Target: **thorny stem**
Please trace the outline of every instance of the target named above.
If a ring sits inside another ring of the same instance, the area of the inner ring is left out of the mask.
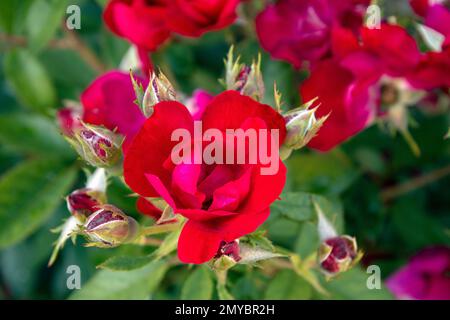
[[[412,179],[401,184],[391,187],[387,188],[381,192],[381,198],[384,203],[395,198],[403,195],[420,188],[424,186],[434,182],[450,174],[450,165],[441,168],[433,171],[418,177]]]

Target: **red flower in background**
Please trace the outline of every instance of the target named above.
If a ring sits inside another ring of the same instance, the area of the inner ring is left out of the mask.
[[[309,146],[322,151],[328,151],[362,130],[370,123],[374,115],[383,113],[381,107],[386,104],[395,104],[399,92],[389,84],[393,80],[403,82],[407,90],[427,90],[448,85],[449,79],[448,71],[450,62],[448,53],[431,53],[424,55],[420,52],[414,39],[401,27],[396,25],[382,24],[380,29],[362,28],[360,42],[349,29],[337,28],[333,31],[333,57],[325,61],[320,62],[312,71],[310,78],[301,85],[300,92],[305,101],[318,97],[319,108],[317,112],[317,116],[330,115],[316,137],[311,140]]]
[[[387,279],[386,283],[391,292],[399,299],[437,300],[450,300],[450,279],[449,275],[450,269],[450,249],[447,247],[434,247],[423,250],[410,259],[409,263],[403,267]]]
[[[168,17],[167,22],[171,31],[187,36],[197,37],[208,31],[221,29],[233,23],[236,18],[236,9],[241,0],[173,0],[169,1],[168,10]]]
[[[230,242],[253,231],[266,220],[270,212],[269,205],[278,198],[284,186],[287,171],[280,160],[279,169],[275,175],[260,175],[261,164],[211,164],[174,164],[171,159],[172,148],[178,143],[171,141],[172,131],[183,127],[192,133],[194,120],[186,107],[177,102],[161,102],[155,106],[154,112],[133,140],[125,156],[124,165],[124,174],[125,180],[132,190],[143,197],[161,197],[173,208],[175,213],[180,214],[188,219],[182,230],[178,244],[178,254],[181,261],[188,263],[203,263],[214,257],[223,241]],[[279,129],[281,144],[287,134],[283,117],[270,107],[259,103],[234,91],[226,91],[213,99],[208,105],[201,118],[204,130],[215,128],[223,132],[227,129],[247,128],[264,129]],[[147,204],[141,203],[141,207]]]
[[[410,3],[414,11],[420,16],[424,18],[424,24],[429,27],[437,31],[446,37],[446,43],[448,46],[450,39],[450,9],[449,11],[450,2],[447,0],[410,0]]]
[[[288,61],[299,69],[304,62],[315,63],[331,55],[331,37],[332,29],[336,27],[344,27],[356,33],[362,25],[365,12],[370,2],[369,0],[344,0],[340,1],[326,0],[280,0],[276,4],[267,6],[265,10],[256,18],[256,30],[262,46],[265,50],[269,51],[273,57]]]
[[[130,77],[128,73],[116,71],[111,71],[94,80],[86,90],[81,94],[81,101],[83,108],[83,121],[90,124],[97,125],[101,125],[113,131],[118,130],[116,131],[126,137],[126,141],[131,140],[143,124],[146,119],[139,108],[134,102],[136,98]],[[135,78],[146,88],[148,81],[140,77]]]
[[[170,31],[167,26],[166,19],[167,5],[167,0],[155,0],[151,1],[141,0],[111,0],[106,7],[103,17],[106,24],[112,32],[119,36],[127,39],[138,46],[144,48],[149,51],[155,51],[170,35]]]
[[[241,0],[154,0],[150,1],[142,0],[111,0],[106,7],[103,17],[106,24],[112,32],[119,36],[127,39],[139,47],[149,51],[154,51],[170,37],[171,32],[175,32],[186,36],[197,37],[208,31],[217,30],[221,29],[233,23],[236,18],[236,9]]]
[[[60,126],[64,134],[70,135],[73,127],[79,125],[79,119],[88,124],[103,126],[108,129],[119,133],[125,137],[124,147],[125,148],[146,120],[138,106],[134,103],[135,99],[135,94],[129,74],[121,71],[110,71],[95,79],[81,95],[82,110],[76,110],[73,108],[64,108],[59,110],[58,115]],[[149,81],[137,76],[135,78],[145,87]]]

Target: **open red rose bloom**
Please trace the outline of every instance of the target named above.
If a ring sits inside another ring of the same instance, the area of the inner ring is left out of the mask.
[[[129,187],[142,197],[155,197],[162,198],[173,208],[175,213],[184,216],[187,220],[180,235],[178,245],[178,255],[180,260],[187,263],[203,263],[214,257],[218,250],[222,241],[230,242],[256,230],[267,218],[270,212],[269,205],[278,198],[284,186],[286,177],[286,168],[279,159],[279,169],[275,175],[262,175],[260,170],[264,165],[259,161],[255,164],[188,164],[174,164],[171,157],[172,151],[177,142],[170,140],[174,130],[184,128],[193,134],[194,120],[186,107],[178,102],[159,102],[155,107],[153,115],[148,118],[132,142],[125,155],[124,164],[124,178]],[[269,106],[261,104],[234,91],[226,91],[215,97],[207,106],[201,118],[204,131],[212,127],[225,133],[226,129],[278,129],[280,146],[286,135],[285,121],[281,115]],[[141,198],[139,208],[145,207],[142,202]]]

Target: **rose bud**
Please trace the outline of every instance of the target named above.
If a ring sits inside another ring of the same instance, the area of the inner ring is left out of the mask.
[[[103,192],[92,189],[84,188],[73,191],[70,195],[66,197],[67,206],[70,213],[77,218],[78,221],[83,222],[93,213],[97,211],[98,207],[106,202],[106,196]]]
[[[234,240],[236,241],[228,242],[222,241],[218,251],[212,262],[212,269],[222,271],[227,270],[234,266],[237,262],[241,261],[239,244],[238,240]]]
[[[121,150],[120,148],[121,144],[119,136],[113,132],[103,127],[95,126],[81,123],[81,126],[75,129],[72,135],[66,136],[67,139],[78,153],[80,157],[93,166],[102,168],[107,167],[111,167],[115,165],[119,162],[121,155]]]
[[[308,144],[311,139],[315,137],[317,133],[327,118],[326,116],[316,120],[315,112],[317,108],[309,109],[316,100],[312,100],[304,105],[288,112],[284,116],[286,122],[287,134],[286,138],[281,148],[280,155],[283,160],[289,157],[293,150],[297,150]]]
[[[176,101],[176,92],[174,88],[170,82],[164,74],[160,70],[158,73],[152,72],[148,86],[145,92],[143,97],[142,110],[146,117],[150,117],[153,112],[153,107],[158,103],[164,101]]]
[[[233,51],[233,47],[231,47],[225,63],[226,67],[225,84],[227,89],[237,91],[244,95],[249,96],[258,101],[263,99],[265,91],[265,87],[260,68],[261,62],[261,56],[259,56],[257,61],[253,61],[251,67],[240,63],[240,59],[239,55],[234,61]]]
[[[324,241],[321,245],[319,249],[319,255],[318,257],[320,265],[322,269],[326,274],[333,275],[348,270],[354,263],[355,259],[357,256],[357,248],[356,239],[346,235],[328,239]]]
[[[84,225],[83,232],[92,241],[86,246],[109,247],[114,247],[124,243],[129,243],[136,239],[139,234],[139,225],[134,219],[126,215],[119,209],[111,205],[101,205],[99,209],[90,216]]]
[[[318,218],[318,231],[319,237],[322,243],[321,244],[318,251],[318,261],[321,271],[329,277],[331,277],[348,270],[356,264],[362,256],[362,252],[358,252],[356,239],[347,235],[338,235],[333,225],[328,220],[323,213],[319,205],[314,201],[314,205]]]

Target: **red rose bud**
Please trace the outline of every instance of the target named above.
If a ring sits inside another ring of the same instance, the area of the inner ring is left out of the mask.
[[[348,236],[344,235],[325,240],[321,245],[319,250],[319,254],[318,258],[320,263],[321,269],[328,275],[335,275],[339,273],[343,272],[347,270],[353,266],[356,260],[357,254],[358,256],[356,239]]]
[[[106,196],[103,192],[96,190],[85,188],[73,191],[66,199],[68,208],[72,215],[76,217],[78,221],[83,222],[93,213],[98,210],[99,206],[103,205],[106,201]]]
[[[288,112],[284,116],[286,122],[287,134],[286,138],[281,148],[280,155],[283,160],[289,157],[293,150],[297,150],[307,145],[316,135],[326,120],[327,116],[316,119],[315,113],[317,108],[309,109],[315,101],[315,99],[302,106]]]
[[[139,234],[139,225],[134,219],[126,215],[119,209],[111,205],[102,205],[99,209],[91,215],[85,223],[83,231],[91,241],[87,246],[108,247],[114,247],[124,243],[128,243],[136,239]]]
[[[176,101],[176,93],[174,88],[170,82],[164,74],[160,70],[158,73],[154,72],[151,74],[151,78],[148,86],[145,92],[143,97],[142,110],[145,116],[148,117],[152,116],[154,106],[158,103],[164,101]]]
[[[236,239],[235,241],[229,242],[222,241],[218,250],[212,262],[212,269],[222,271],[227,270],[232,267],[241,260],[240,253],[239,243]]]
[[[259,56],[257,61],[253,61],[251,67],[240,63],[240,59],[239,55],[234,61],[233,47],[231,47],[225,62],[226,66],[225,85],[228,90],[234,90],[240,92],[241,94],[249,96],[258,101],[262,100],[264,96],[265,88],[262,75],[260,68],[261,62],[261,56]]]
[[[73,134],[66,137],[69,142],[79,154],[81,158],[93,166],[102,168],[105,167],[111,167],[117,164],[121,158],[120,139],[115,133],[103,127],[94,126],[83,123],[82,122],[80,127],[75,129]]]

